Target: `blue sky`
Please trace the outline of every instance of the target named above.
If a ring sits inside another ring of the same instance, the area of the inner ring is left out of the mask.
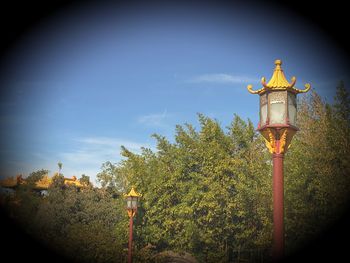
[[[104,161],[118,162],[121,158],[119,153],[121,144],[136,152],[142,147],[155,148],[155,141],[150,137],[154,133],[165,135],[172,141],[176,124],[190,123],[197,125],[197,112],[218,119],[223,127],[229,125],[235,112],[244,119],[250,118],[256,125],[258,120],[258,96],[249,94],[245,86],[252,83],[254,88],[260,88],[260,77],[270,78],[274,67],[274,59],[282,59],[286,78],[297,77],[297,87],[302,88],[307,81],[325,98],[330,99],[339,80],[343,79],[347,85],[347,76],[342,55],[336,48],[334,43],[320,32],[317,27],[288,11],[271,7],[266,9],[237,7],[228,9],[219,5],[211,7],[170,5],[157,8],[136,6],[116,9],[104,5],[66,10],[44,21],[17,43],[7,60],[7,67],[1,85],[8,90],[6,97],[1,98],[0,119],[2,138],[0,151],[1,165],[0,177],[11,176],[21,173],[26,175],[35,170],[43,168],[55,173],[58,161],[63,163],[63,173],[67,176],[86,174],[94,181]]]

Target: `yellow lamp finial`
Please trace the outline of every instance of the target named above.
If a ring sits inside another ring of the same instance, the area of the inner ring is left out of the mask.
[[[281,66],[282,64],[282,60],[278,59],[276,60],[275,61],[275,65],[277,66]]]

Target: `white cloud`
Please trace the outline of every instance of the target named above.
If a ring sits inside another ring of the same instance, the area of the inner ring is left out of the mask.
[[[73,150],[59,154],[59,157],[64,166],[62,171],[66,174],[80,176],[81,174],[85,174],[89,176],[95,181],[95,176],[100,170],[101,165],[108,160],[114,163],[121,160],[120,150],[122,145],[123,146],[135,153],[140,153],[142,147],[154,149],[149,143],[142,143],[118,138],[106,137],[84,137],[82,138],[78,138],[74,140],[77,144]]]
[[[146,147],[150,146],[144,143],[140,143],[128,140],[120,139],[121,138],[101,137],[85,137],[87,138],[82,138],[76,139],[77,142],[94,147],[100,147],[107,148],[105,147],[116,148],[121,148],[119,147],[124,146],[127,148],[131,150],[138,150],[142,147]]]
[[[241,84],[250,82],[254,83],[259,81],[258,79],[252,78],[246,76],[234,75],[222,73],[218,73],[214,74],[205,74],[193,77],[190,81],[192,83],[219,83],[223,84],[227,83],[234,84]]]
[[[142,147],[153,148],[147,143],[141,143],[117,138],[105,137],[85,137],[83,138],[79,138],[74,140],[79,144],[74,148],[76,149],[69,152],[61,153],[62,161],[65,160],[75,164],[89,164],[87,165],[97,164],[101,165],[104,161],[116,161],[120,160],[120,152],[121,146],[125,146],[128,149],[135,152],[140,152]]]
[[[166,109],[162,113],[150,114],[141,116],[138,118],[138,122],[144,124],[150,125],[151,126],[155,126],[162,127],[166,126],[164,122],[165,119],[169,116]]]

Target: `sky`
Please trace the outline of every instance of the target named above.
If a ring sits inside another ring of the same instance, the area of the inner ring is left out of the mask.
[[[260,79],[264,76],[269,80],[273,72],[275,59],[281,59],[287,80],[296,75],[298,88],[303,88],[305,83],[309,83],[326,100],[332,100],[334,89],[340,80],[348,81],[344,57],[333,42],[315,25],[288,10],[271,7],[262,10],[260,6],[252,7],[239,6],[227,8],[218,4],[214,6],[196,5],[131,6],[117,7],[98,4],[77,7],[61,11],[43,21],[16,43],[6,61],[6,69],[1,72],[1,86],[8,91],[0,100],[0,118],[1,138],[0,157],[1,163],[0,178],[19,174],[27,175],[37,169],[48,169],[51,175],[58,170],[57,162],[63,162],[62,172],[66,177],[88,175],[94,184],[103,163],[109,161],[116,163],[121,160],[120,149],[122,145],[137,154],[142,146],[156,150],[156,141],[150,136],[155,133],[162,135],[173,141],[176,124],[190,123],[198,127],[197,112],[218,120],[222,127],[229,126],[235,113],[245,120],[251,119],[256,126],[258,122],[258,96],[249,93],[245,87],[251,83],[254,89],[261,88]]]

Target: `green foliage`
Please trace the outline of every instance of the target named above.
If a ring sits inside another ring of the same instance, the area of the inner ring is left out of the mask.
[[[50,187],[53,188],[64,188],[64,176],[61,174],[55,174],[52,179],[52,183]]]
[[[113,191],[117,191],[119,193],[125,192],[124,185],[125,187],[126,181],[126,180],[124,176],[120,174],[119,175],[116,169],[116,165],[115,165],[108,161],[108,162],[104,163],[101,168],[102,171],[99,173],[97,175],[98,182],[101,184],[102,188],[107,188]]]
[[[345,85],[343,81],[341,81],[338,86],[335,98],[334,111],[336,117],[338,121],[345,121],[349,122],[350,120],[350,95],[348,91],[345,87]]]
[[[100,189],[86,188],[79,191],[74,187],[51,187],[45,197],[41,197],[37,194],[27,192],[26,198],[21,200],[21,209],[14,211],[14,216],[28,232],[46,244],[52,249],[66,256],[73,261],[80,262],[125,262],[125,253],[124,249],[127,245],[127,233],[128,219],[124,209],[124,202],[121,198],[117,199],[113,199],[109,193]],[[36,202],[34,206],[34,199]]]
[[[26,179],[26,183],[31,186],[34,186],[36,182],[40,180],[46,175],[48,175],[48,170],[42,169],[31,173],[30,174]]]
[[[339,217],[347,204],[350,185],[350,128],[349,109],[350,105],[349,96],[342,83],[338,87],[334,105],[327,104],[314,92],[299,103],[298,125],[300,129],[293,140],[292,145],[285,159],[285,183],[286,223],[287,245],[291,250],[316,236],[326,225],[331,223]]]
[[[108,162],[108,171],[115,171],[108,180],[112,183],[126,177],[128,183],[126,187],[132,183],[143,194],[138,220],[136,224],[136,243],[139,248],[145,247],[148,243],[155,245],[159,251],[166,249],[177,251],[186,251],[195,255],[198,259],[208,262],[226,262],[233,257],[233,251],[238,248],[245,249],[258,247],[264,249],[268,248],[270,240],[270,218],[271,210],[270,171],[269,156],[261,139],[257,137],[251,122],[246,123],[236,115],[226,133],[218,122],[201,114],[199,115],[200,131],[196,131],[192,125],[176,126],[175,143],[170,143],[165,137],[158,135],[152,135],[157,141],[157,152],[153,152],[149,149],[143,149],[142,154],[135,154],[123,148],[122,153],[125,158],[120,164],[112,167]],[[260,153],[257,157],[256,152]]]
[[[82,174],[81,178],[79,179],[80,183],[81,183],[86,186],[91,186],[90,177],[85,175],[86,174]]]

